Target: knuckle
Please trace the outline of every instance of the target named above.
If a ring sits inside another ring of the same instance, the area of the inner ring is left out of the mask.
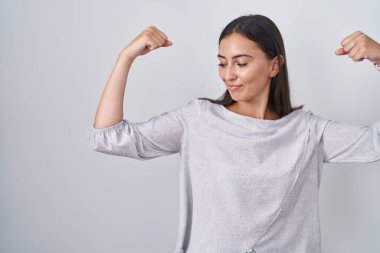
[[[349,45],[350,40],[346,39],[344,39],[343,41],[342,39],[341,46],[343,47],[347,47],[348,43]]]
[[[149,26],[145,29],[148,31],[153,31],[154,29],[152,25],[150,26]]]
[[[146,31],[143,35],[144,39],[146,40],[150,39],[150,35],[149,31]]]
[[[365,47],[365,43],[366,44],[364,40],[359,40],[357,43],[358,46],[361,47]]]
[[[362,40],[366,38],[366,35],[362,33],[357,37],[361,39],[362,39]]]

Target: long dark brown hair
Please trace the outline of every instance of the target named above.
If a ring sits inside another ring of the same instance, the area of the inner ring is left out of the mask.
[[[279,55],[283,55],[283,61],[281,66],[277,75],[271,79],[268,103],[268,107],[282,117],[297,109],[302,109],[304,105],[301,105],[297,107],[292,107],[290,96],[290,92],[287,67],[285,50],[283,40],[280,31],[272,20],[267,17],[258,14],[254,15],[251,14],[238,17],[229,23],[223,30],[219,38],[219,44],[224,37],[233,33],[239,33],[258,44],[258,45],[270,60]],[[215,100],[210,98],[203,97],[198,99],[204,99],[214,103],[226,106],[236,102],[231,96],[227,89],[222,95],[222,96]]]

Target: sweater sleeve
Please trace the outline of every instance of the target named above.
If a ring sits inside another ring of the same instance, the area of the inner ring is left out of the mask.
[[[314,131],[318,138],[323,158],[324,163],[360,162],[374,162],[380,160],[380,120],[368,126],[360,126],[351,124],[347,124],[320,117],[311,113],[310,121]]]
[[[93,150],[103,153],[113,155],[123,156],[141,160],[146,160],[179,152],[181,148],[182,138],[184,134],[186,124],[197,114],[198,99],[194,99],[186,104],[177,108],[152,117],[145,121],[141,122],[133,122],[124,118],[118,123],[109,127],[97,129],[91,126],[87,133],[87,138]]]

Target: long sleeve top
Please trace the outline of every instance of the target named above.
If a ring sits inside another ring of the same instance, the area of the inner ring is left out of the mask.
[[[128,157],[143,160],[176,153],[180,154],[180,199],[178,237],[174,253],[243,253],[247,252],[266,253],[282,252],[321,253],[321,242],[319,208],[319,190],[323,163],[352,162],[374,162],[380,160],[380,120],[369,126],[360,126],[345,124],[323,118],[303,109],[295,110],[279,119],[274,120],[258,119],[233,112],[221,105],[202,99],[196,98],[177,108],[152,117],[144,122],[132,122],[125,119],[111,127],[96,129],[91,125],[87,136],[93,150],[108,154]]]

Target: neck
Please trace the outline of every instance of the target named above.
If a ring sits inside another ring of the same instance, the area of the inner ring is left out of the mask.
[[[242,115],[259,119],[267,119],[271,120],[278,119],[279,117],[276,113],[267,106],[263,107],[253,105],[250,103],[240,102],[236,102],[228,106],[228,109]]]

